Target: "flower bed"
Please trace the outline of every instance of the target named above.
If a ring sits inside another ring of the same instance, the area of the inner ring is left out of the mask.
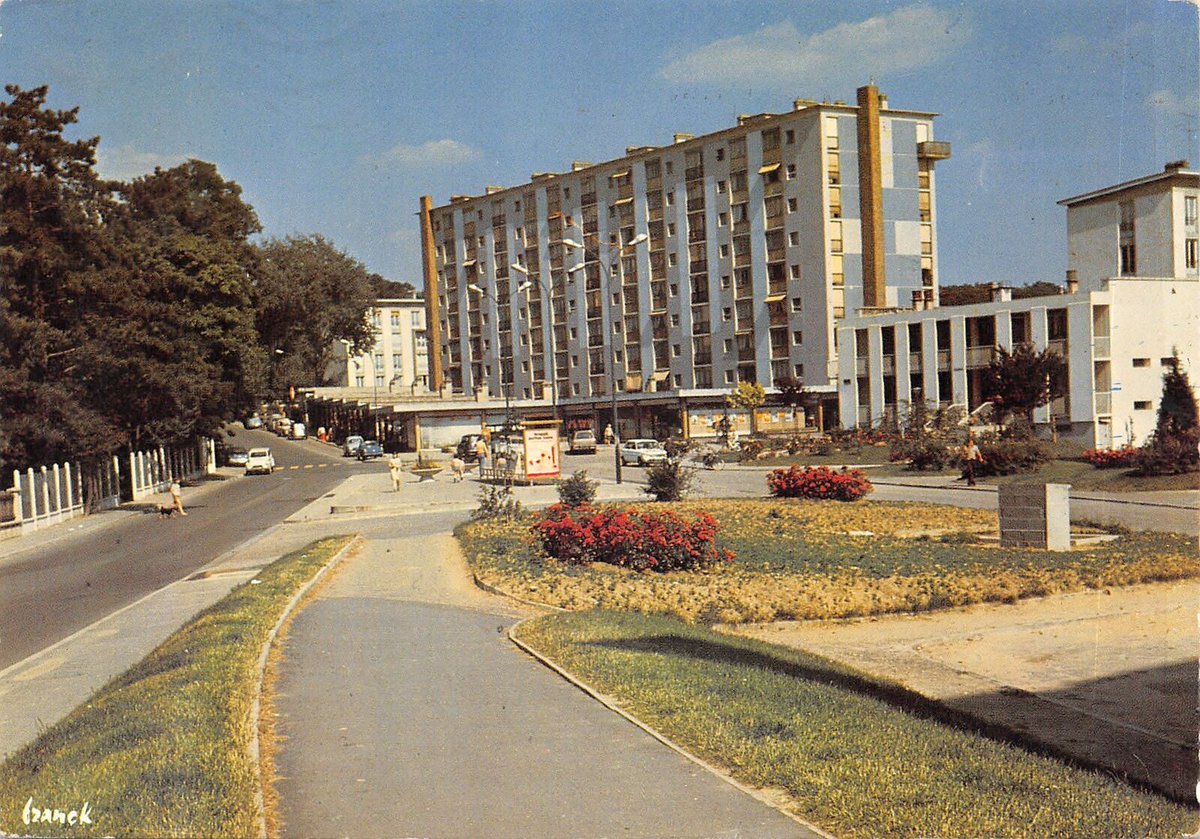
[[[1083,459],[1093,466],[1099,469],[1122,468],[1132,468],[1137,465],[1138,449],[1127,446],[1119,449],[1088,449],[1083,454]]]
[[[696,570],[721,561],[732,561],[733,553],[717,549],[715,542],[718,526],[712,516],[702,512],[691,518],[684,518],[670,511],[651,511],[611,507],[595,509],[587,505],[572,507],[559,504],[551,507],[539,516],[531,528],[549,557],[571,564],[599,562],[639,571],[660,571]]]
[[[836,471],[824,466],[816,467],[801,467],[794,465],[786,469],[777,469],[768,474],[767,481],[771,495],[784,498],[801,498],[823,500],[856,501],[874,490],[861,470]]]

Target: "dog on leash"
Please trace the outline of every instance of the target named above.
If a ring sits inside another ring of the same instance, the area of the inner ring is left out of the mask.
[[[157,509],[160,519],[170,519],[175,515],[176,511],[175,507],[171,505],[159,505]]]
[[[450,465],[452,476],[452,480],[455,482],[463,481],[464,477],[466,465],[464,460],[456,456],[450,460]]]

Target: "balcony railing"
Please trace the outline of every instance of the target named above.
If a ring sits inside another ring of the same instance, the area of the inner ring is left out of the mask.
[[[1095,413],[1098,415],[1111,415],[1111,392],[1107,391],[1100,391],[1095,393]]]
[[[864,357],[855,358],[855,371],[857,376],[864,376],[868,374],[868,359]]]
[[[881,371],[883,375],[894,375],[895,371],[895,359],[893,355],[883,355],[881,358]]]
[[[857,423],[861,426],[869,426],[871,422],[870,406],[864,405],[859,405],[857,411]]]
[[[966,367],[971,368],[985,367],[990,364],[994,357],[995,351],[993,346],[970,346],[966,348]]]
[[[1093,354],[1095,358],[1111,358],[1111,353],[1110,346],[1111,340],[1109,336],[1097,336],[1093,338]]]
[[[937,363],[939,371],[949,369],[950,365],[950,350],[946,349],[937,351]]]

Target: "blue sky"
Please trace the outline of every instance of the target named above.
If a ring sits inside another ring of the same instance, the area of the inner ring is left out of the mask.
[[[855,89],[873,76],[894,107],[939,112],[934,133],[953,144],[953,158],[938,165],[939,247],[942,283],[1060,281],[1065,267],[1065,212],[1055,200],[1160,170],[1165,162],[1185,157],[1200,166],[1198,0],[977,0],[973,2],[752,2],[621,0],[614,2],[269,2],[0,0],[0,80],[26,87],[49,83],[54,108],[81,106],[79,136],[100,136],[101,173],[123,179],[194,156],[211,161],[242,186],[269,236],[319,232],[384,276],[420,285],[418,196],[444,204],[452,193],[477,194],[488,184],[515,186],[535,171],[562,171],[575,159],[598,161],[619,157],[627,145],[667,144],[673,132],[705,133],[733,125],[737,114],[786,110],[794,97],[853,100]]]

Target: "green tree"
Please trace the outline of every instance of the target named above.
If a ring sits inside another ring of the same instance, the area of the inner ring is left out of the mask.
[[[193,160],[169,170],[160,170],[117,187],[122,201],[107,227],[114,257],[109,265],[89,279],[90,308],[80,320],[86,336],[86,372],[83,377],[96,405],[121,426],[131,444],[169,443],[211,433],[254,401],[262,389],[263,355],[255,328],[253,288],[249,272],[257,255],[247,238],[260,229],[254,210],[242,200],[240,186],[221,177],[214,164]]]
[[[741,381],[726,397],[727,404],[732,408],[749,411],[750,418],[751,434],[757,434],[756,410],[766,402],[766,392],[761,384]]]
[[[388,280],[376,273],[369,274],[374,296],[379,299],[410,299],[418,296],[415,287],[408,282]]]
[[[1018,415],[1031,423],[1034,409],[1047,404],[1065,393],[1066,377],[1066,363],[1056,351],[1048,349],[1038,352],[1028,343],[1019,345],[1011,352],[1000,347],[985,373],[986,393],[994,403],[999,423],[1003,424],[1009,415]]]
[[[802,407],[807,411],[815,402],[815,397],[806,389],[802,380],[788,376],[782,378],[775,383],[779,391],[781,402],[794,410],[798,407]],[[794,412],[794,423],[798,432],[798,421]]]
[[[80,282],[104,257],[97,237],[106,202],[104,187],[93,171],[97,138],[73,141],[65,138],[63,130],[77,121],[77,110],[46,109],[47,86],[26,90],[7,84],[8,101],[0,102],[0,457],[6,467],[32,465],[107,450],[120,442],[115,428],[87,404],[88,395],[78,377],[80,348],[75,326],[88,301]]]
[[[289,385],[318,386],[326,384],[326,373],[338,342],[346,341],[352,354],[368,351],[373,346],[373,333],[367,314],[375,299],[375,288],[370,274],[362,263],[341,251],[319,234],[267,241],[259,249],[260,258],[256,282],[258,295],[257,324],[262,343],[272,360],[273,387],[278,394]]]

